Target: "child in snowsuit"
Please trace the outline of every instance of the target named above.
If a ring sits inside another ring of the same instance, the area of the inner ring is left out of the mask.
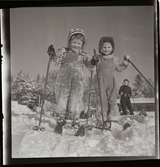
[[[99,79],[100,89],[100,94],[102,101],[102,105],[104,121],[109,120],[113,120],[112,115],[114,115],[113,112],[115,113],[117,111],[113,111],[115,110],[117,95],[117,88],[114,75],[115,71],[121,72],[125,70],[129,65],[129,61],[126,60],[130,60],[130,56],[128,55],[124,57],[124,60],[122,64],[119,63],[119,61],[118,57],[113,54],[115,46],[114,41],[112,37],[102,37],[99,42],[99,55],[94,55],[91,61],[92,64],[95,65],[97,64],[97,69],[99,76],[98,81]],[[97,119],[101,119],[101,111],[97,111]],[[99,92],[97,89],[97,93],[99,96]],[[97,82],[97,78],[95,78],[96,83]],[[97,87],[96,85],[95,88]]]
[[[132,107],[130,100],[131,94],[131,87],[129,87],[129,81],[128,79],[124,79],[123,84],[120,88],[119,93],[121,96],[121,97],[120,101],[123,112],[123,115],[127,115],[127,113],[126,106],[130,112],[131,115],[134,115]]]
[[[57,113],[64,115],[71,118],[72,119],[76,119],[84,109],[83,101],[82,100],[84,91],[83,80],[84,77],[83,72],[83,65],[84,65],[89,69],[94,67],[95,66],[91,65],[90,59],[88,54],[87,53],[83,51],[83,49],[85,42],[85,35],[83,30],[78,28],[74,28],[69,32],[68,41],[68,46],[60,49],[58,49],[57,53],[52,57],[52,61],[55,62],[56,65],[61,64],[59,72],[56,80],[55,89],[56,98],[57,106]]]

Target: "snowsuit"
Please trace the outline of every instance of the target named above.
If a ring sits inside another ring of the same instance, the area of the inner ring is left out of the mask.
[[[114,56],[115,55],[110,55],[108,59],[103,59],[103,58],[100,54],[99,56],[99,61],[97,65],[97,70],[99,75],[100,91],[101,94],[100,95],[102,100],[102,104],[104,120],[110,120],[112,116],[117,114],[116,108],[117,104],[116,105],[117,93],[117,88],[114,75],[115,71],[121,72],[125,70],[128,66],[125,61],[121,64],[120,65],[118,57]],[[99,95],[97,79],[97,76],[95,76],[95,86],[97,94]],[[101,109],[99,108],[97,112],[97,119],[101,119]],[[118,110],[118,107],[117,108]]]
[[[130,112],[130,114],[134,115],[133,114],[133,111],[132,106],[130,100],[131,92],[131,88],[130,87],[126,85],[123,85],[120,87],[119,94],[123,93],[120,100],[121,105],[123,112],[123,114],[127,115],[127,113],[126,106]]]
[[[91,65],[90,60],[87,53],[81,51],[79,54],[72,51],[66,48],[61,48],[63,49],[58,49],[57,55],[54,57],[53,61],[57,64],[61,64],[59,73],[56,80],[55,89],[56,98],[57,106],[57,112],[61,114],[65,114],[68,116],[75,117],[75,115],[79,115],[81,111],[85,110],[84,109],[83,101],[82,100],[84,91],[83,80],[84,76],[83,75],[83,65],[90,69],[91,68],[95,66]]]

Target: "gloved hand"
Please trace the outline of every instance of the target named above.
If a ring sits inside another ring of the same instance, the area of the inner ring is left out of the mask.
[[[130,55],[125,55],[124,58],[125,61],[131,61],[131,59]]]
[[[99,60],[98,55],[93,55],[92,60],[91,58],[91,63],[92,65],[96,65],[97,64]]]
[[[123,92],[120,92],[120,96],[124,95],[123,94]]]
[[[54,47],[52,46],[54,45],[50,45],[48,48],[47,52],[50,57],[51,55],[51,58],[54,58],[56,54],[55,51]]]

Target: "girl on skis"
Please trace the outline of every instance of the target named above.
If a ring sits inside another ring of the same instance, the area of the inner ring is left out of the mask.
[[[52,60],[56,65],[61,64],[60,68],[59,73],[57,77],[55,86],[55,90],[57,105],[57,113],[58,113],[67,117],[69,117],[74,120],[79,117],[80,114],[84,109],[83,101],[82,101],[84,89],[83,82],[84,75],[83,74],[83,67],[84,65],[89,69],[95,66],[91,65],[89,55],[85,52],[83,50],[85,43],[86,40],[85,35],[83,30],[79,28],[73,28],[69,33],[67,41],[68,45],[58,50],[56,54],[53,54],[51,50],[48,50],[48,54],[52,56]]]
[[[101,102],[103,111],[103,115],[104,121],[114,120],[113,119],[113,117],[117,114],[115,110],[117,96],[117,88],[114,75],[115,71],[121,72],[125,70],[129,65],[130,56],[128,55],[124,56],[124,60],[121,65],[119,62],[119,58],[118,57],[114,55],[114,51],[115,47],[114,41],[112,37],[102,37],[99,42],[99,48],[98,46],[99,51],[99,55],[94,55],[91,61],[92,66],[93,65],[97,65],[97,71],[99,75],[99,77],[100,78],[95,78],[96,84],[95,86],[97,94],[100,96],[102,101]],[[99,110],[96,112],[96,116],[101,122],[101,112]],[[98,91],[97,90],[97,79],[99,80],[100,91]]]

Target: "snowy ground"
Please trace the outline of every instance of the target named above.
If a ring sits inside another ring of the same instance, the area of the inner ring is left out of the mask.
[[[62,135],[54,134],[54,128],[56,125],[56,121],[50,117],[42,116],[42,125],[47,129],[44,131],[34,131],[30,128],[34,125],[38,125],[39,115],[33,112],[28,108],[26,106],[20,105],[15,101],[12,104],[12,158],[16,158],[49,157],[66,157],[105,156],[155,156],[155,117],[154,112],[147,112],[148,116],[144,120],[140,118],[139,124],[137,121],[126,116],[121,117],[119,121],[121,123],[112,123],[112,131],[101,131],[97,129],[93,128],[92,131],[87,131],[84,137],[74,137],[74,131],[69,129],[65,128]],[[132,126],[127,130],[122,132],[122,125],[128,121]]]

